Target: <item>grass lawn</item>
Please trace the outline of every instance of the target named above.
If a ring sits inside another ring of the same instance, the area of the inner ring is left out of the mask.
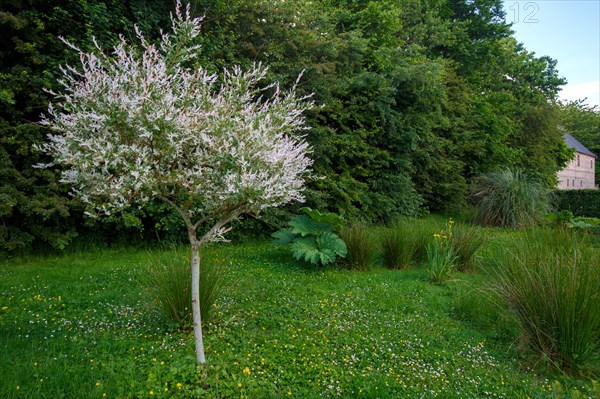
[[[370,398],[571,398],[576,388],[587,397],[594,397],[585,383],[558,376],[570,394],[558,395],[554,386],[555,374],[537,374],[523,366],[517,347],[517,332],[508,317],[485,321],[486,307],[471,301],[483,277],[476,275],[464,275],[442,287],[426,282],[426,271],[418,269],[391,271],[380,269],[364,272],[310,270],[294,262],[287,249],[262,243],[216,245],[208,249],[209,255],[225,265],[228,287],[215,306],[215,321],[204,329],[208,366],[196,371],[192,334],[168,330],[169,323],[151,306],[138,280],[152,256],[147,251],[126,249],[86,252],[48,258],[17,258],[0,263],[0,398],[317,398],[321,397]]]

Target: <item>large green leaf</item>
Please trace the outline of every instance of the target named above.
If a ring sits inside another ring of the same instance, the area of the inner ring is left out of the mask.
[[[345,243],[336,235],[330,232],[325,232],[318,236],[313,236],[299,237],[295,239],[292,245],[292,253],[297,260],[303,259],[308,263],[326,265],[334,262],[337,255],[345,257],[347,253],[347,249]]]
[[[336,254],[344,258],[347,254],[347,247],[344,241],[340,237],[333,233],[325,232],[316,238],[316,243],[318,248],[323,252],[327,250],[334,252],[334,258]]]
[[[314,264],[318,264],[321,258],[319,248],[317,247],[316,240],[315,236],[307,236],[305,237],[300,237],[295,240],[292,245],[292,252],[295,258],[295,259],[299,260],[303,259],[307,262]]]
[[[333,229],[327,231],[339,230],[342,226],[344,221],[343,217],[335,213],[329,212],[323,212],[323,213],[318,210],[312,209],[309,207],[300,208],[305,214],[309,216],[311,220],[318,224],[331,225]]]
[[[272,242],[275,245],[284,245],[289,243],[299,236],[290,229],[283,229],[273,233],[271,236],[277,239]]]
[[[293,228],[293,232],[303,237],[308,236],[317,236],[325,232],[333,232],[333,226],[329,223],[321,223],[311,220],[308,216],[304,215],[297,215],[293,220],[288,223]]]

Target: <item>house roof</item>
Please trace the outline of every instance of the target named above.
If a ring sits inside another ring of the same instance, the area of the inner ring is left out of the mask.
[[[588,155],[595,157],[597,157],[596,155],[589,150],[587,148],[571,135],[568,133],[564,132],[565,141],[570,148],[575,148],[576,152]]]

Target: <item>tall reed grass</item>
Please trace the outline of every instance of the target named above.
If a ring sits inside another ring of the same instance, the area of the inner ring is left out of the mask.
[[[375,266],[378,260],[379,252],[378,240],[372,229],[365,225],[360,223],[354,223],[343,228],[340,232],[340,236],[345,243],[347,248],[346,258],[341,263],[349,269],[358,270],[368,270]]]
[[[440,227],[440,223],[432,219],[400,219],[390,226],[383,229],[380,235],[381,257],[384,266],[391,269],[404,268],[413,265],[419,265],[427,261],[427,248],[433,240],[433,235]]]
[[[600,256],[597,249],[592,248],[584,237],[566,229],[536,229],[527,232],[522,240],[516,242],[513,248],[497,253],[494,264],[495,280],[491,287],[493,291],[502,297],[510,309],[517,317],[527,344],[533,349],[552,361],[556,366],[565,371],[578,373],[588,368],[597,357],[600,341]]]
[[[390,269],[399,269],[411,266],[414,262],[416,251],[416,243],[409,231],[398,224],[397,225],[383,229],[380,234],[380,238],[381,256],[383,265]]]
[[[475,258],[476,254],[481,247],[485,243],[486,239],[481,229],[472,225],[464,224],[458,224],[454,226],[452,240],[454,251],[456,256],[455,265],[456,270],[462,272],[472,270],[475,263]]]
[[[152,299],[155,306],[179,329],[189,329],[192,323],[191,300],[191,271],[189,253],[185,251],[172,250],[163,252],[158,256],[151,257],[148,261],[150,265],[140,279]],[[200,287],[200,302],[202,322],[203,326],[212,320],[214,312],[214,305],[221,294],[225,284],[225,274],[219,261],[203,253],[201,258]]]
[[[476,213],[473,220],[479,224],[502,227],[527,227],[537,225],[551,209],[550,191],[543,182],[517,170],[503,169],[478,178],[475,182],[472,194],[472,198],[476,205]]]

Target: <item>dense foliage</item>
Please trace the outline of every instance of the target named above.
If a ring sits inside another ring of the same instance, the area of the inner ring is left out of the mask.
[[[34,169],[32,165],[48,160],[32,148],[43,141],[47,131],[36,123],[50,98],[42,89],[57,87],[56,78],[60,75],[59,65],[68,62],[74,63],[77,59],[57,37],[61,35],[83,48],[90,48],[92,34],[106,46],[114,44],[119,33],[130,34],[135,21],[143,29],[156,35],[160,26],[167,26],[169,9],[164,2],[130,1],[91,1],[74,0],[41,2],[33,1],[2,1],[0,15],[0,250],[11,250],[43,244],[61,248],[70,243],[81,223],[82,208],[67,196],[67,189],[58,182],[58,170],[53,169],[45,170]]]
[[[198,42],[202,46],[196,62],[214,73],[235,64],[247,67],[258,60],[271,67],[268,79],[289,88],[301,70],[306,70],[298,88],[301,94],[313,93],[317,106],[308,116],[315,173],[323,178],[311,181],[307,195],[311,207],[333,211],[351,219],[388,221],[397,216],[462,207],[472,178],[500,167],[518,167],[540,176],[549,186],[555,182],[555,173],[569,156],[558,127],[560,121],[568,127],[567,119],[554,104],[559,87],[566,82],[559,77],[554,59],[535,56],[514,39],[500,0],[312,1],[308,8],[304,1],[242,0],[234,2],[193,0],[193,12],[206,15]],[[103,48],[110,48],[118,39],[118,32],[130,38],[135,21],[151,43],[159,37],[159,30],[168,28],[168,13],[174,4],[160,0],[96,0],[41,3],[32,1],[6,2],[0,13],[0,213],[0,245],[4,251],[43,245],[61,247],[68,244],[82,225],[81,206],[66,196],[67,189],[58,182],[59,170],[35,170],[31,165],[47,160],[31,146],[42,143],[47,132],[37,122],[49,99],[43,88],[55,89],[60,64],[78,62],[56,38],[61,35],[85,50],[90,48],[93,34]],[[135,210],[126,220],[116,218],[110,223],[173,231],[175,223],[157,204]]]
[[[600,218],[600,191],[593,189],[586,189],[582,190],[558,190],[555,192],[557,205],[556,206],[558,210],[567,210],[572,212],[575,216]]]

